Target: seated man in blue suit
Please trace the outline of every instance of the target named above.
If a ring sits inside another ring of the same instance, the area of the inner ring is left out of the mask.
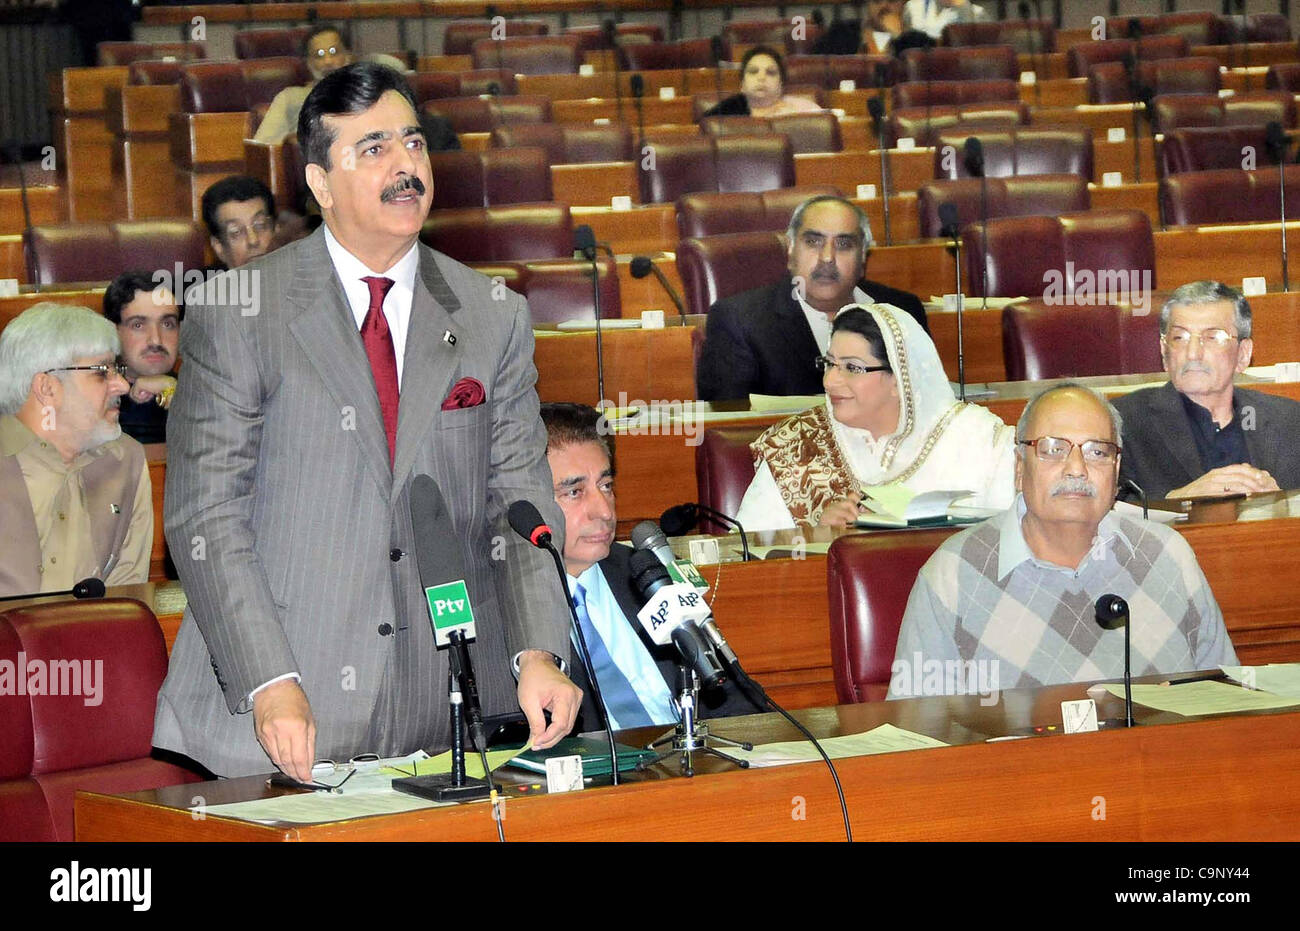
[[[814,395],[823,393],[821,373],[814,361],[828,350],[832,322],[840,309],[852,303],[888,303],[911,315],[928,332],[925,309],[917,296],[864,278],[872,236],[866,213],[851,201],[835,195],[820,195],[807,199],[794,210],[787,231],[788,273],[776,282],[718,300],[709,311],[706,332],[697,367],[697,396],[704,401],[746,400],[750,394],[785,395]]]
[[[540,412],[547,430],[547,457],[553,475],[555,498],[565,516],[564,557],[567,580],[614,730],[653,725],[676,725],[679,716],[673,701],[676,687],[677,667],[675,648],[654,646],[635,617],[643,602],[635,590],[630,570],[631,547],[614,542],[616,522],[612,457],[600,413],[585,405],[569,403],[542,403]],[[757,712],[730,682],[721,688],[700,693],[699,712],[702,718]],[[601,726],[585,671],[575,647],[569,666],[573,680],[585,693],[575,731],[597,730]]]

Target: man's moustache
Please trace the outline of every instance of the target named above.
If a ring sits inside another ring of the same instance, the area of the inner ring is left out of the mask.
[[[418,195],[423,196],[426,189],[424,184],[418,177],[409,176],[385,189],[381,194],[381,201],[386,203],[409,190],[415,191]]]
[[[1183,364],[1180,370],[1180,374],[1199,373],[1212,374],[1212,370],[1206,363],[1189,361]]]
[[[1067,477],[1054,484],[1049,491],[1050,496],[1071,495],[1085,495],[1091,497],[1097,497],[1097,490],[1094,484],[1087,480],[1079,477]]]
[[[819,266],[812,272],[811,277],[818,280],[838,281],[840,277],[838,270],[833,266]]]

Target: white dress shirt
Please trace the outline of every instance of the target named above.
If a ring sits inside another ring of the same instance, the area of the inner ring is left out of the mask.
[[[811,306],[800,295],[797,299],[805,315],[820,353],[824,355],[828,352],[833,322],[833,317]],[[855,286],[852,299],[852,303],[873,303],[872,299],[859,287]]]
[[[384,300],[383,311],[391,333],[394,348],[398,385],[400,389],[404,365],[404,351],[413,300],[414,281],[418,266],[418,240],[388,271],[374,271],[338,242],[326,224],[325,238],[329,255],[341,282],[359,332],[369,310],[370,292],[364,277],[387,277],[394,281]]]

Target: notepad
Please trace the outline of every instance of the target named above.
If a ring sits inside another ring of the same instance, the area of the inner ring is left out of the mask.
[[[956,501],[973,496],[975,492],[968,490],[942,490],[918,493],[898,482],[884,485],[872,486],[863,489],[863,504],[871,510],[859,516],[855,524],[860,527],[899,527],[943,524],[950,521],[950,506]]]
[[[1132,688],[1133,702],[1144,706],[1185,716],[1192,716],[1278,709],[1300,705],[1300,697],[1284,697],[1246,689],[1223,682],[1201,680],[1178,685],[1133,684]],[[1123,683],[1104,685],[1111,694],[1122,699],[1124,695]]]
[[[949,746],[944,742],[928,736],[902,729],[886,723],[867,732],[822,739],[820,742],[827,755],[833,759]],[[750,751],[729,747],[724,751],[729,755],[746,761],[753,767],[766,767],[816,761],[821,759],[820,755],[809,741],[790,741],[756,746]]]

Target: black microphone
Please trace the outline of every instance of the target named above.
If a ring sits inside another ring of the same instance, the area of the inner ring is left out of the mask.
[[[499,83],[495,81],[492,81],[487,84],[486,91],[489,96],[496,97],[500,95],[500,87]]]
[[[24,219],[23,241],[27,242],[31,238],[33,226],[29,202],[29,198],[23,163],[21,143],[15,141],[8,143],[5,147],[6,154],[16,167],[20,184],[20,196]],[[40,274],[33,274],[31,283],[35,292],[40,293],[42,289],[42,283]]]
[[[694,529],[699,523],[701,515],[711,517],[718,523],[735,527],[741,539],[742,553],[742,561],[752,561],[746,530],[742,524],[734,518],[709,506],[693,502],[667,508],[660,516],[660,524],[669,536],[682,536]]]
[[[1116,594],[1104,594],[1095,603],[1095,615],[1097,623],[1105,630],[1115,630],[1122,626],[1125,631],[1124,658],[1124,683],[1125,689],[1126,727],[1134,727],[1131,685],[1131,627],[1128,603]]]
[[[77,582],[71,589],[51,592],[39,592],[23,594],[0,596],[0,602],[70,595],[77,599],[89,599],[104,597],[106,589],[104,581],[96,577],[88,577]]]
[[[890,142],[886,137],[884,115],[885,106],[882,97],[878,95],[867,99],[868,113],[871,119],[880,150],[880,175],[883,212],[885,246],[892,246],[892,236],[890,204]]]
[[[607,707],[594,671],[594,666],[569,588],[562,555],[554,545],[552,530],[545,522],[537,508],[532,502],[520,498],[508,506],[507,519],[512,529],[521,537],[537,548],[546,550],[552,557],[571,617],[571,628],[574,632],[579,650],[579,658],[585,669],[601,724],[606,734],[611,756],[612,784],[617,785],[621,782],[618,762],[617,747],[610,724]]]
[[[1143,33],[1143,28],[1140,18],[1136,17],[1129,17],[1127,24],[1127,37],[1132,40],[1136,40],[1141,38]]]
[[[952,201],[939,204],[938,211],[941,224],[940,234],[950,239],[954,257],[955,271],[955,285],[957,298],[957,352],[959,395],[959,400],[965,402],[964,345],[963,317],[964,313],[964,295],[962,291],[961,267],[962,263],[959,216],[957,207]]]
[[[634,279],[643,279],[649,275],[653,274],[670,298],[677,309],[682,327],[687,325],[684,303],[681,297],[661,270],[648,256],[636,256],[631,261],[630,270]]]
[[[1244,89],[1248,94],[1251,90],[1251,79],[1249,71],[1249,39],[1247,19],[1245,15],[1245,0],[1230,0],[1225,6],[1235,9],[1237,16],[1236,31],[1238,39],[1236,44],[1240,55],[1240,66],[1244,71]]]
[[[589,225],[583,224],[574,229],[574,247],[591,265],[591,274],[595,320],[595,326],[599,407],[605,400],[602,328],[601,315],[602,311],[599,284],[599,268],[594,233]]]
[[[692,586],[688,597],[694,596],[695,605],[683,604],[679,592],[671,592],[660,598],[656,598],[657,593],[666,586],[674,585],[671,576],[653,552],[642,549],[633,552],[630,563],[633,586],[645,603],[637,618],[657,644],[666,639],[674,646],[682,663],[693,671],[704,688],[715,688],[725,680],[725,675],[709,641],[692,613],[707,613],[707,607]],[[686,587],[685,582],[675,584]]]
[[[606,43],[611,50],[613,61],[613,71],[617,118],[618,122],[623,122],[623,103],[621,87],[622,64],[621,60],[622,52],[618,44],[616,26],[614,20],[608,19],[602,22],[602,28]]]
[[[1281,236],[1281,255],[1284,292],[1289,292],[1289,280],[1286,217],[1286,193],[1285,170],[1289,154],[1289,140],[1278,121],[1270,121],[1266,127],[1266,145],[1271,159],[1277,163],[1279,178],[1279,189]]]
[[[1141,88],[1136,50],[1140,47],[1134,41],[1134,50],[1126,53],[1122,60],[1128,82],[1133,103],[1132,113],[1134,157],[1134,183],[1141,183],[1141,164],[1140,153],[1141,129],[1140,114],[1138,108],[1141,98],[1140,92]]]
[[[644,77],[639,73],[633,73],[630,78],[629,83],[637,115],[638,133],[638,151],[640,156],[644,155],[645,140],[643,103],[644,85]]]
[[[1147,495],[1142,487],[1138,485],[1133,479],[1126,479],[1121,486],[1131,489],[1137,493],[1141,502],[1143,517],[1145,519],[1149,519],[1149,503]]]
[[[1031,24],[1029,0],[1019,0],[1018,7],[1019,16],[1026,30],[1029,40],[1031,61],[1035,77],[1034,91],[1035,95],[1035,106],[1042,107],[1041,92],[1041,83],[1043,76],[1039,58],[1039,44],[1041,37],[1036,27]]]
[[[723,40],[719,35],[713,35],[710,40],[711,46],[711,55],[714,64],[715,94],[720,102],[723,98],[723,93],[721,67],[721,62],[724,56]]]
[[[982,244],[981,269],[982,309],[987,311],[987,253],[988,249],[987,238],[988,202],[984,152],[981,139],[972,135],[966,139],[964,145],[964,162],[968,175],[980,178],[980,216]]]

